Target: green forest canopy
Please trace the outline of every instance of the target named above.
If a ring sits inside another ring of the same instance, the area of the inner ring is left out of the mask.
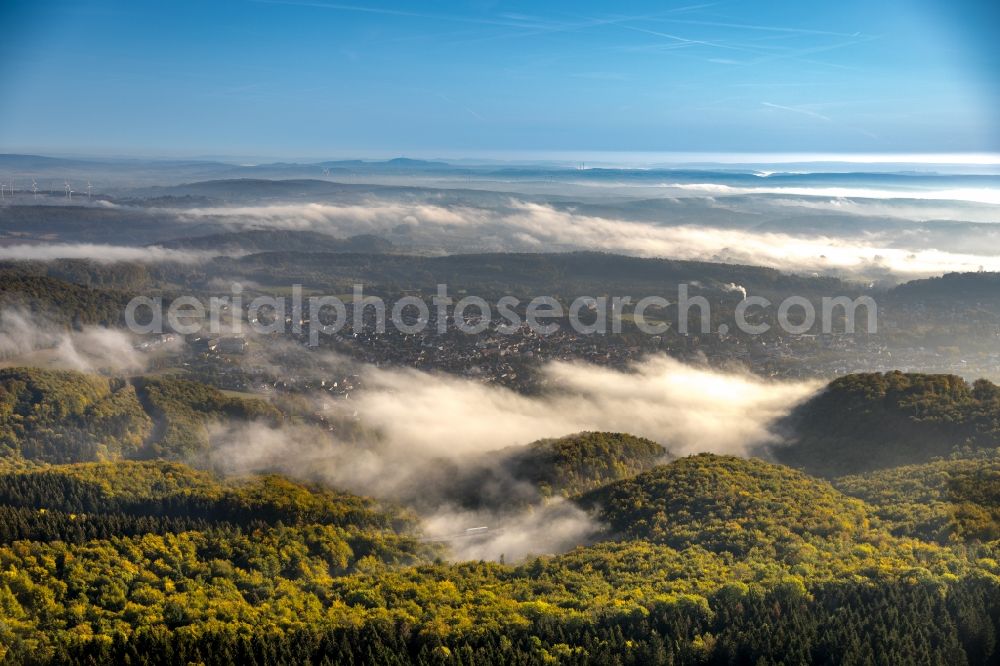
[[[9,662],[256,663],[663,663],[985,663],[997,660],[1000,625],[1000,484],[991,427],[996,415],[996,386],[948,377],[894,374],[845,377],[807,406],[797,447],[813,445],[803,435],[824,435],[826,471],[841,453],[850,469],[863,459],[852,451],[881,442],[839,419],[820,432],[820,415],[932,424],[952,440],[973,443],[957,457],[919,462],[945,446],[904,449],[909,466],[866,471],[828,481],[776,463],[707,454],[665,462],[661,446],[623,433],[587,433],[541,442],[504,454],[507,471],[549,495],[562,495],[589,512],[602,528],[593,542],[563,554],[534,556],[512,564],[444,561],[446,549],[421,540],[417,518],[404,508],[270,474],[227,478],[162,458],[182,458],[209,446],[205,428],[212,419],[254,420],[277,426],[285,416],[264,401],[231,397],[204,385],[172,377],[114,379],[76,373],[17,368],[0,371],[0,618],[0,659]]]

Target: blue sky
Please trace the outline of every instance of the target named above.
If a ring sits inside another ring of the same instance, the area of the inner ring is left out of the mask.
[[[983,152],[1000,150],[998,124],[1000,67],[994,35],[1000,16],[993,2],[909,0],[812,2],[806,1],[552,2],[328,2],[324,0],[67,2],[4,0],[0,13],[0,150],[72,154],[214,155],[296,157],[415,155],[491,155],[564,151],[799,152]]]

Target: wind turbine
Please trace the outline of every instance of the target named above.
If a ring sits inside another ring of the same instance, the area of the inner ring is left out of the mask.
[[[64,185],[66,194],[68,200],[71,200],[72,190],[68,182],[69,181],[64,181]]]
[[[32,190],[34,199],[37,199],[38,193],[37,183],[35,179],[33,177],[32,182]]]
[[[329,176],[330,174],[330,169],[328,168],[323,168],[322,172],[324,176]]]
[[[88,180],[87,184],[88,202],[90,201],[91,197],[91,191],[92,187],[90,181]]]

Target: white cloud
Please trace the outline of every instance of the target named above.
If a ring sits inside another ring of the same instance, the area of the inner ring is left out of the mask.
[[[347,401],[328,401],[329,413],[357,419],[360,431],[344,441],[311,427],[270,428],[259,424],[225,424],[213,428],[212,462],[226,471],[278,470],[355,492],[412,503],[428,508],[425,527],[430,536],[449,537],[457,557],[516,559],[528,553],[557,552],[585,541],[598,527],[574,506],[559,502],[516,509],[501,504],[473,512],[452,506],[453,496],[434,486],[434,479],[457,483],[465,470],[479,470],[503,449],[586,430],[626,432],[651,438],[678,456],[705,451],[745,455],[759,445],[777,441],[772,425],[820,388],[817,382],[774,382],[751,375],[691,366],[666,357],[652,357],[622,371],[579,363],[551,363],[542,369],[547,388],[541,395],[528,396],[461,378],[402,369],[385,370],[372,367],[360,370],[364,388]],[[483,526],[492,528],[488,534],[465,538],[462,530]]]
[[[643,256],[656,256],[680,259],[717,261],[767,266],[787,271],[856,274],[860,276],[889,273],[904,277],[936,275],[951,271],[1000,270],[1000,255],[954,253],[933,249],[891,247],[887,239],[875,233],[852,237],[801,236],[793,234],[698,226],[659,226],[648,223],[579,215],[538,204],[521,204],[518,212],[505,218],[506,222],[542,242],[621,252]]]
[[[857,187],[822,187],[770,186],[740,187],[714,183],[665,183],[661,187],[691,192],[700,192],[716,195],[780,194],[798,196],[810,196],[844,198],[860,198],[884,200],[904,199],[946,201],[959,201],[995,205],[1000,205],[1000,188],[976,188],[972,187],[936,189],[884,189]]]
[[[665,445],[672,453],[683,454],[705,451],[744,453],[752,446],[770,441],[769,424],[816,388],[812,383],[775,383],[747,374],[726,373],[692,366],[660,355],[632,365],[626,372],[587,364],[556,362],[543,367],[543,379],[552,389],[541,396],[530,396],[449,376],[436,376],[412,370],[369,370],[364,376],[365,389],[351,404],[365,424],[377,429],[387,440],[434,455],[481,452],[586,430],[619,431],[649,437]]]
[[[832,236],[757,231],[686,224],[680,226],[581,214],[543,204],[511,200],[504,207],[484,208],[375,202],[363,205],[291,204],[257,207],[207,208],[184,212],[188,220],[214,216],[234,225],[269,225],[282,228],[312,229],[340,236],[362,233],[390,233],[402,225],[414,230],[423,245],[445,247],[460,235],[495,250],[533,251],[598,250],[641,256],[763,265],[786,271],[845,275],[861,278],[880,278],[890,274],[900,278],[924,277],[951,271],[1000,270],[1000,247],[985,246],[980,253],[952,252],[928,247],[915,238],[902,238],[877,232]],[[734,189],[721,185],[711,185],[728,192]]]
[[[602,527],[594,519],[573,503],[558,498],[512,515],[499,516],[489,511],[465,511],[454,509],[443,509],[426,518],[423,523],[426,533],[432,538],[448,542],[454,558],[460,560],[501,560],[516,562],[528,556],[560,553],[587,542]],[[464,533],[464,531],[484,527],[489,529],[483,532]]]
[[[682,455],[705,451],[743,455],[759,445],[776,441],[770,426],[820,387],[814,382],[773,382],[749,374],[725,372],[688,365],[661,355],[636,363],[623,371],[582,363],[554,362],[541,369],[547,389],[540,395],[530,396],[466,379],[408,369],[380,369],[368,366],[360,370],[363,388],[348,401],[328,401],[327,413],[357,420],[370,436],[362,447],[321,438],[311,429],[272,430],[249,426],[219,430],[215,457],[219,464],[237,472],[275,466],[303,474],[320,474],[339,487],[394,496],[410,492],[413,482],[419,482],[422,466],[442,458],[454,460],[471,459],[492,451],[587,430],[626,432],[656,440],[672,453]]]
[[[23,244],[0,246],[0,260],[50,261],[57,259],[86,259],[100,263],[133,262],[153,263],[162,262],[194,263],[206,261],[219,254],[215,252],[176,250],[155,246],[136,247],[81,243],[53,243],[51,244]]]
[[[136,372],[144,370],[147,363],[146,357],[135,349],[131,336],[120,330],[94,326],[85,327],[80,330],[72,330],[51,321],[42,316],[19,309],[13,308],[0,311],[0,362],[6,365],[19,364],[35,365],[86,372],[109,370],[120,372]]]
[[[920,222],[931,221],[960,221],[992,224],[1000,220],[1000,211],[991,206],[962,203],[937,202],[915,203],[900,199],[889,200],[813,197],[791,198],[772,198],[765,200],[768,205],[870,217],[882,217]]]
[[[208,218],[221,218],[235,226],[258,226],[262,223],[281,228],[349,233],[353,234],[384,231],[402,223],[442,226],[465,226],[485,222],[491,215],[488,211],[474,208],[450,208],[427,204],[406,204],[376,201],[361,205],[335,205],[322,203],[280,204],[261,206],[240,206],[176,209],[172,210],[181,220],[192,221]]]

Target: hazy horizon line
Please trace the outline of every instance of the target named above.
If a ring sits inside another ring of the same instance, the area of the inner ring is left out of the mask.
[[[375,150],[363,152],[333,151],[324,155],[300,155],[144,152],[101,152],[0,149],[0,156],[27,156],[58,159],[120,160],[221,162],[239,166],[257,166],[276,163],[318,164],[327,161],[356,161],[381,162],[396,159],[448,162],[452,164],[481,165],[493,164],[609,168],[653,168],[688,165],[714,165],[743,166],[812,164],[816,165],[843,164],[949,166],[1000,166],[1000,152],[836,152],[778,151],[774,152],[664,151],[589,151],[583,150],[561,151],[395,151]]]

